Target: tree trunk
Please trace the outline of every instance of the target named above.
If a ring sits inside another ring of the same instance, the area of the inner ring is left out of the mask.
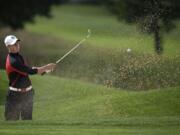
[[[160,31],[160,27],[158,21],[158,19],[156,19],[154,26],[155,24],[154,28],[155,26],[154,33],[154,38],[155,46],[155,50],[157,53],[158,54],[162,54],[163,50],[162,42],[161,41]]]

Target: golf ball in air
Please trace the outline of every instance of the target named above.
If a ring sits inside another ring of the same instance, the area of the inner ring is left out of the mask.
[[[131,52],[131,49],[129,48],[125,51],[130,52]]]

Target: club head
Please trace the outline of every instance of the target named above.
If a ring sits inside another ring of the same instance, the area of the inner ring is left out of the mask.
[[[89,28],[88,30],[88,36],[87,34],[86,38],[89,38],[91,34],[91,30]]]

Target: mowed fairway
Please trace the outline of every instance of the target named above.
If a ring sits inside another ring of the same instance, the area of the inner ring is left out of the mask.
[[[122,135],[120,134],[127,135],[145,135],[143,134],[150,135],[179,135],[180,131],[178,127],[138,127],[140,126],[135,127],[131,127],[113,126],[81,126],[71,125],[67,126],[50,124],[37,124],[37,125],[33,123],[26,124],[22,123],[17,126],[14,122],[14,124],[4,126],[4,128],[0,127],[0,133],[3,135],[45,135],[43,134],[50,135],[111,135]]]
[[[79,81],[59,78],[51,76],[41,77],[43,76],[33,76],[32,78],[35,90],[34,115],[34,121],[5,122],[3,117],[4,107],[4,99],[6,86],[7,80],[4,72],[1,72],[2,79],[1,88],[2,89],[0,104],[0,134],[5,135],[42,135],[46,134],[51,135],[97,135],[101,134],[106,135],[112,134],[113,135],[145,135],[143,134],[152,135],[156,134],[159,135],[176,135],[180,134],[180,102],[176,102],[180,99],[179,87],[165,89],[145,91],[140,92],[126,91],[118,89],[107,88],[102,86],[85,83]]]
[[[126,50],[128,47],[135,51],[142,53],[154,53],[154,44],[153,35],[142,34],[139,29],[137,25],[127,24],[123,21],[118,21],[116,17],[112,16],[105,8],[96,6],[78,5],[64,5],[59,7],[53,7],[52,12],[53,18],[49,19],[41,17],[36,17],[36,24],[26,24],[26,30],[30,32],[42,34],[47,35],[50,37],[56,37],[64,40],[70,42],[76,43],[86,36],[87,30],[90,29],[92,30],[92,35],[90,39],[85,44],[96,47],[107,48],[113,48],[121,50]],[[176,23],[178,27],[169,34],[163,34],[164,54],[167,55],[175,55],[179,54],[180,49],[179,45],[180,39],[179,40],[180,30],[180,22],[178,20]],[[60,44],[62,43],[57,43]]]

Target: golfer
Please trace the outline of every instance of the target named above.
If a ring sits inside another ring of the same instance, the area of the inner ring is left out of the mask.
[[[38,74],[42,74],[48,70],[52,70],[51,71],[55,68],[55,64],[51,63],[41,67],[29,67],[24,60],[22,56],[22,55],[19,54],[20,50],[20,41],[16,36],[12,35],[9,35],[5,37],[4,42],[7,48],[9,53],[8,53],[6,61],[6,70],[9,80],[9,88],[6,99],[5,110],[5,119],[8,120],[20,120],[18,119],[27,120],[32,120],[33,104],[33,96],[34,92],[30,79],[28,75]]]

